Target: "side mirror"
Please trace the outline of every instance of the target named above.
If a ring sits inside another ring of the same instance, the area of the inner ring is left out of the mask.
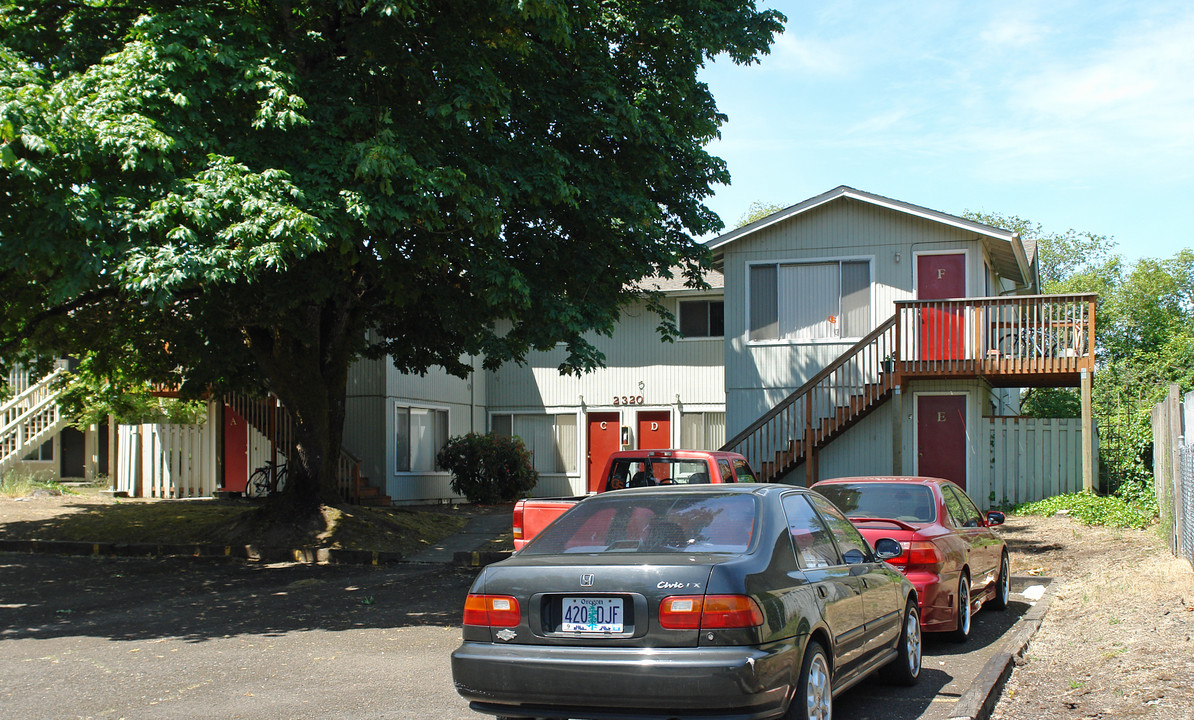
[[[903,554],[903,549],[899,542],[890,538],[881,538],[875,541],[874,547],[876,555],[880,560],[891,560]]]
[[[866,561],[865,555],[857,549],[851,548],[844,553],[843,557],[846,563],[850,565],[855,565],[860,564]]]
[[[986,521],[988,526],[995,526],[1004,524],[1006,520],[1005,514],[1003,512],[991,510],[986,512]]]

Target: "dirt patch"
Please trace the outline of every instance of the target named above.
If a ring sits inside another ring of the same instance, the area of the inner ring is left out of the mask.
[[[1002,533],[1010,545],[1013,575],[1052,577],[1054,597],[1042,625],[1011,675],[992,717],[998,720],[1038,720],[1042,718],[1154,718],[1158,720],[1189,720],[1194,710],[1194,571],[1186,561],[1173,557],[1155,531],[1115,530],[1085,526],[1065,517],[1011,517]]]
[[[276,538],[284,537],[294,544],[309,547],[390,552],[412,555],[460,529],[468,522],[465,513],[399,508],[324,507],[324,518],[328,528],[319,534],[294,540],[294,528],[265,528],[253,520],[260,501],[202,499],[180,500],[155,500],[119,498],[86,487],[75,495],[55,495],[39,491],[21,498],[0,497],[0,538],[132,543],[210,543],[269,547],[278,545]]]

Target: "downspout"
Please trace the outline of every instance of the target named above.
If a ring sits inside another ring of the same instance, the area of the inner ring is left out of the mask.
[[[475,379],[476,369],[474,356],[469,355],[470,361],[469,391],[470,393],[470,417],[469,429],[470,433],[475,432]]]

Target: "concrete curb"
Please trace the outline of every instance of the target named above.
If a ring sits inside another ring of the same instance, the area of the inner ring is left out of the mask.
[[[959,699],[949,720],[989,720],[1003,688],[1012,671],[1016,658],[1021,658],[1038,629],[1046,614],[1054,596],[1057,583],[1050,578],[1031,578],[1037,584],[1048,582],[1045,593],[1010,629],[1002,647],[983,667],[968,690]]]
[[[511,551],[474,551],[470,552],[454,552],[453,564],[458,567],[466,567],[477,568],[507,559],[513,554]]]
[[[0,552],[106,557],[139,557],[143,558],[182,557],[217,559],[234,559],[273,563],[381,565],[406,562],[402,554],[391,552],[348,550],[320,548],[263,548],[251,545],[232,546],[228,545],[200,544],[113,543],[73,541],[25,540],[0,539]]]

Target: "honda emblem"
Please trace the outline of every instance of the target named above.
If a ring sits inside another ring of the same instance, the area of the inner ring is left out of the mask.
[[[582,574],[580,580],[580,587],[592,587],[594,583],[594,574]]]

